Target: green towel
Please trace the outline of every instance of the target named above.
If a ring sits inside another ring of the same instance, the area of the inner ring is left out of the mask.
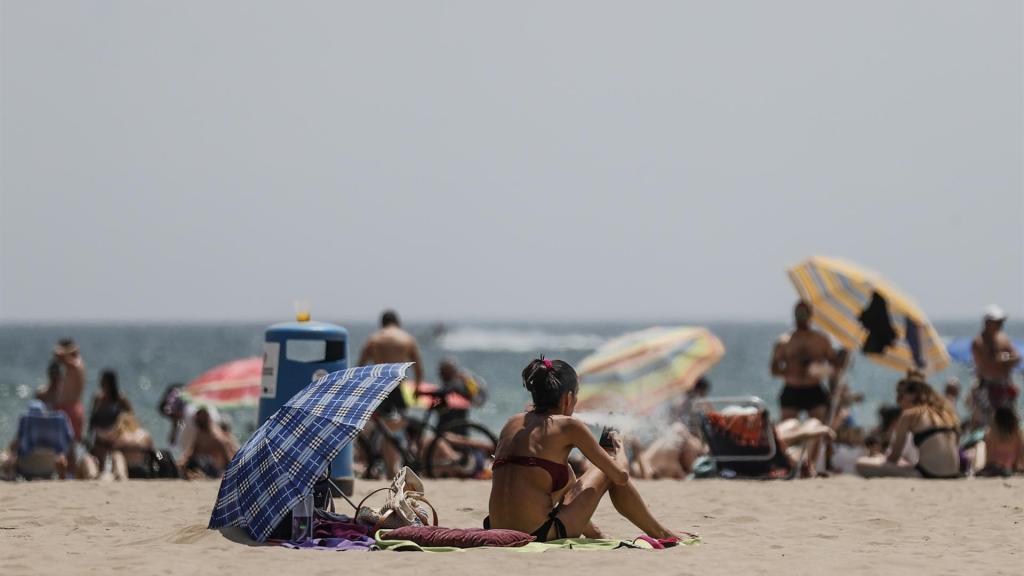
[[[652,549],[650,545],[642,540],[629,541],[613,539],[568,538],[544,542],[532,542],[520,547],[482,547],[466,549],[454,547],[441,547],[421,546],[412,541],[404,540],[388,540],[386,535],[389,530],[383,529],[378,531],[375,538],[381,550],[400,551],[445,552],[463,552],[473,549],[486,549],[505,550],[528,553],[536,553],[559,549],[578,550],[612,550],[621,548],[644,549]],[[692,545],[700,542],[700,536],[690,535],[693,537],[680,540],[680,545]]]

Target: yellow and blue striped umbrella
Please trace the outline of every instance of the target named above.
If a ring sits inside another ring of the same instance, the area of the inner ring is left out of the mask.
[[[875,292],[885,299],[896,338],[883,352],[866,354],[868,358],[884,366],[897,370],[920,368],[930,372],[941,371],[949,364],[949,356],[942,340],[921,309],[908,297],[874,273],[851,263],[835,258],[815,256],[791,268],[787,272],[800,297],[813,305],[812,322],[829,333],[848,348],[861,350],[869,334],[858,318],[871,302]],[[916,327],[916,347],[914,333],[908,338],[908,327],[912,330]]]
[[[726,351],[722,342],[708,330],[698,327],[654,327],[648,329],[623,335],[607,342],[581,361],[578,368],[581,379],[578,396],[579,409],[607,409],[641,414],[650,412],[661,403],[691,389],[699,378],[719,361]]]

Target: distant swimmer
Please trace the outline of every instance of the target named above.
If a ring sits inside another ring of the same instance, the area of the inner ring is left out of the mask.
[[[362,349],[358,361],[359,367],[373,364],[414,362],[412,367],[417,390],[423,379],[423,366],[417,341],[413,336],[401,328],[397,313],[393,310],[385,310],[381,317],[381,328],[369,337]],[[384,417],[389,430],[395,432],[404,428],[404,413],[407,407],[401,391],[401,387],[397,387],[379,406],[377,413]],[[382,452],[390,475],[396,475],[401,464],[399,452],[385,441]]]
[[[780,397],[781,419],[797,418],[804,410],[811,416],[826,423],[832,397],[824,384],[833,374],[839,358],[825,333],[809,328],[813,312],[811,305],[804,301],[799,301],[794,308],[795,330],[781,337],[774,347],[771,362],[771,375],[784,379],[784,386]]]
[[[992,305],[985,310],[982,330],[972,343],[972,352],[978,379],[978,388],[975,400],[982,405],[986,418],[990,418],[993,411],[1002,406],[1014,406],[1018,391],[1012,380],[1012,372],[1021,360],[1021,355],[1009,337],[1002,331],[1007,315],[1000,307]]]

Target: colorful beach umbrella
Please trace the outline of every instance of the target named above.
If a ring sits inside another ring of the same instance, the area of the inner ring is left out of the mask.
[[[233,361],[217,366],[202,374],[186,386],[184,394],[193,402],[221,407],[253,407],[257,405],[261,394],[262,357],[253,357]]]
[[[967,337],[953,339],[947,343],[947,351],[950,357],[957,362],[974,368],[974,361],[972,349],[973,338]],[[1024,340],[1017,339],[1013,339],[1013,346],[1020,352],[1024,352]],[[1015,367],[1015,370],[1024,373],[1024,361]]]
[[[581,380],[578,396],[578,409],[604,409],[643,414],[650,412],[663,402],[691,389],[699,378],[717,363],[724,356],[725,348],[721,341],[707,329],[699,327],[655,327],[623,335],[607,342],[581,361],[578,368]]]
[[[310,492],[315,482],[323,475],[331,461],[362,429],[370,416],[383,400],[401,381],[410,363],[359,367],[332,373],[308,385],[265,421],[238,451],[225,472],[209,524],[210,529],[241,525],[256,541],[264,541],[299,499]]]
[[[864,352],[868,358],[884,366],[901,371],[917,367],[929,372],[942,371],[950,362],[944,343],[922,310],[907,296],[875,273],[851,263],[835,258],[815,256],[789,269],[788,275],[800,297],[813,305],[812,322],[832,335],[844,346]]]

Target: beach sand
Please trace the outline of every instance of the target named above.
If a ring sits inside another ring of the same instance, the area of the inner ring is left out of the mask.
[[[140,576],[168,574],[385,574],[544,574],[553,569],[596,576],[639,573],[676,574],[1013,574],[1024,574],[1024,479],[976,479],[959,481],[871,480],[843,477],[795,482],[715,481],[680,482],[658,481],[639,482],[639,489],[667,525],[702,534],[703,544],[662,551],[626,550],[593,552],[557,551],[527,555],[491,550],[452,554],[323,552],[254,545],[234,533],[205,529],[219,484],[215,482],[45,482],[0,484],[0,574],[91,574],[124,573]],[[478,527],[486,511],[489,482],[426,481],[427,494],[439,510],[443,526]],[[618,516],[606,498],[595,519],[609,536],[631,538],[639,532]],[[382,484],[359,481],[357,495]]]

